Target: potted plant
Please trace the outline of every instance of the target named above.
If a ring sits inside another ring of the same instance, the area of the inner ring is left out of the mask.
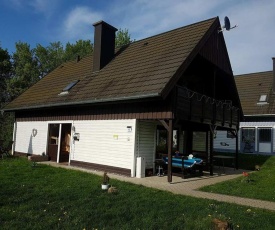
[[[102,186],[101,186],[103,190],[107,190],[109,187],[109,181],[110,179],[108,175],[107,176],[107,172],[104,172],[103,177]]]

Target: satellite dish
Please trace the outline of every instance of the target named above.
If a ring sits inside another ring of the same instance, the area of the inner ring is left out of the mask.
[[[225,29],[229,31],[231,29],[230,25],[230,21],[228,17],[226,16],[224,19],[224,25]]]
[[[225,28],[228,32],[230,29],[236,28],[238,26],[236,25],[232,27],[231,27],[229,18],[226,16],[225,15],[224,21],[224,25],[221,30],[217,31],[219,32],[223,32]]]

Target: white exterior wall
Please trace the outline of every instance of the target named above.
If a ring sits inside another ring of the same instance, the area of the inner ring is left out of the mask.
[[[217,131],[216,138],[214,140],[213,146],[214,150],[221,150],[225,152],[231,152],[235,151],[236,147],[236,139],[234,138],[227,138],[227,131]],[[221,141],[229,145],[227,146],[225,146],[221,145]],[[239,150],[240,148],[240,140],[239,142]]]
[[[33,154],[39,154],[46,153],[47,149],[48,128],[49,124],[58,123],[71,123],[74,128],[75,132],[80,134],[80,140],[71,142],[70,160],[97,164],[123,168],[131,170],[131,175],[135,177],[136,169],[136,158],[140,156],[145,158],[146,163],[145,168],[154,168],[155,155],[156,149],[156,130],[157,122],[151,121],[138,121],[134,119],[130,119],[128,120],[98,120],[66,121],[28,122],[16,122],[16,128],[14,151]],[[32,130],[37,129],[37,135],[33,137]],[[127,130],[129,126],[133,129],[131,131]]]
[[[262,153],[270,153],[271,149],[270,144],[266,143],[258,143],[258,129],[261,128],[272,128],[272,138],[273,136],[272,143],[273,154],[275,150],[275,122],[241,122],[240,124],[240,130],[242,129],[241,128],[255,128],[255,152]],[[225,131],[217,131],[217,135],[215,140],[214,138],[214,149],[217,150],[227,151],[230,152],[235,151],[235,145],[236,147],[235,139],[227,138],[227,132]],[[240,132],[239,133],[239,151],[241,151],[241,139]],[[224,142],[228,144],[230,145],[228,146],[222,146],[221,147],[220,142]]]
[[[47,122],[16,122],[16,133],[14,136],[15,145],[14,147],[14,151],[25,153],[33,154],[42,155],[43,152],[46,153],[47,143],[48,126]],[[37,133],[34,137],[32,129],[37,129]]]
[[[72,125],[75,127],[75,132],[80,134],[80,141],[73,141],[71,149],[70,159],[73,160],[104,165],[119,167],[127,169],[131,169],[133,174],[135,139],[135,130],[136,122],[135,118],[130,120],[94,120],[78,121],[74,121]],[[128,133],[127,125],[132,127],[132,131]]]
[[[136,152],[136,157],[144,157],[146,162],[145,168],[153,168],[154,170],[154,166],[156,147],[156,131],[157,123],[152,121],[138,121],[137,130]]]

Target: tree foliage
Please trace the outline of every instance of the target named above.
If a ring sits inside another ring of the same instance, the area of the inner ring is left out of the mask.
[[[7,99],[6,88],[7,90],[7,80],[9,79],[11,72],[12,67],[10,59],[10,56],[7,50],[5,50],[0,47],[0,108],[3,102],[4,103]]]
[[[50,45],[46,47],[41,46],[43,45],[38,44],[34,50],[34,52],[37,62],[37,66],[39,73],[39,78],[42,78],[48,73],[58,66],[63,63],[64,50],[62,45],[61,42],[53,42],[55,43],[50,43]]]
[[[10,99],[14,99],[16,97],[24,91],[33,84],[39,80],[39,72],[37,66],[37,61],[35,58],[34,54],[34,50],[31,49],[29,44],[21,42],[17,42],[16,45],[16,50],[12,57],[13,63],[13,74],[10,80],[8,85],[8,89],[10,97]]]
[[[64,61],[74,60],[77,56],[84,57],[90,54],[92,54],[93,50],[93,45],[90,40],[78,40],[75,44],[67,43],[66,46],[64,55],[63,60]]]
[[[122,30],[121,28],[117,31],[116,36],[115,43],[115,47],[118,48],[128,44],[132,42],[130,36],[129,31],[128,33],[128,29]]]
[[[8,81],[11,75],[12,68],[12,64],[10,60],[11,58],[7,50],[2,49],[1,45],[0,48],[0,108],[8,101],[7,84]],[[8,144],[7,143],[6,139],[11,139],[12,135],[13,115],[12,113],[8,114],[4,114],[0,113],[0,140],[4,140],[4,145]]]

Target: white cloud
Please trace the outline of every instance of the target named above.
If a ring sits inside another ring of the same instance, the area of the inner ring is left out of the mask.
[[[210,18],[218,15],[212,15],[211,11],[212,12],[223,3],[223,1],[217,0],[212,0],[210,4],[205,4],[204,1],[198,0],[189,0],[181,1],[183,0],[168,1],[150,0],[152,1],[137,0],[135,1],[125,2],[119,5],[115,3],[116,5],[110,7],[113,18],[122,18],[122,20],[116,20],[120,27],[124,28],[128,28],[131,35],[134,35],[136,39],[139,39],[156,34],[192,23],[209,18],[210,13],[211,14]],[[123,14],[123,17],[119,16]]]
[[[92,40],[93,28],[92,24],[102,19],[102,15],[100,12],[96,12],[91,9],[92,8],[86,7],[76,7],[68,14],[63,23],[63,28],[61,32],[61,37],[65,37],[69,40],[80,39],[88,39]]]

